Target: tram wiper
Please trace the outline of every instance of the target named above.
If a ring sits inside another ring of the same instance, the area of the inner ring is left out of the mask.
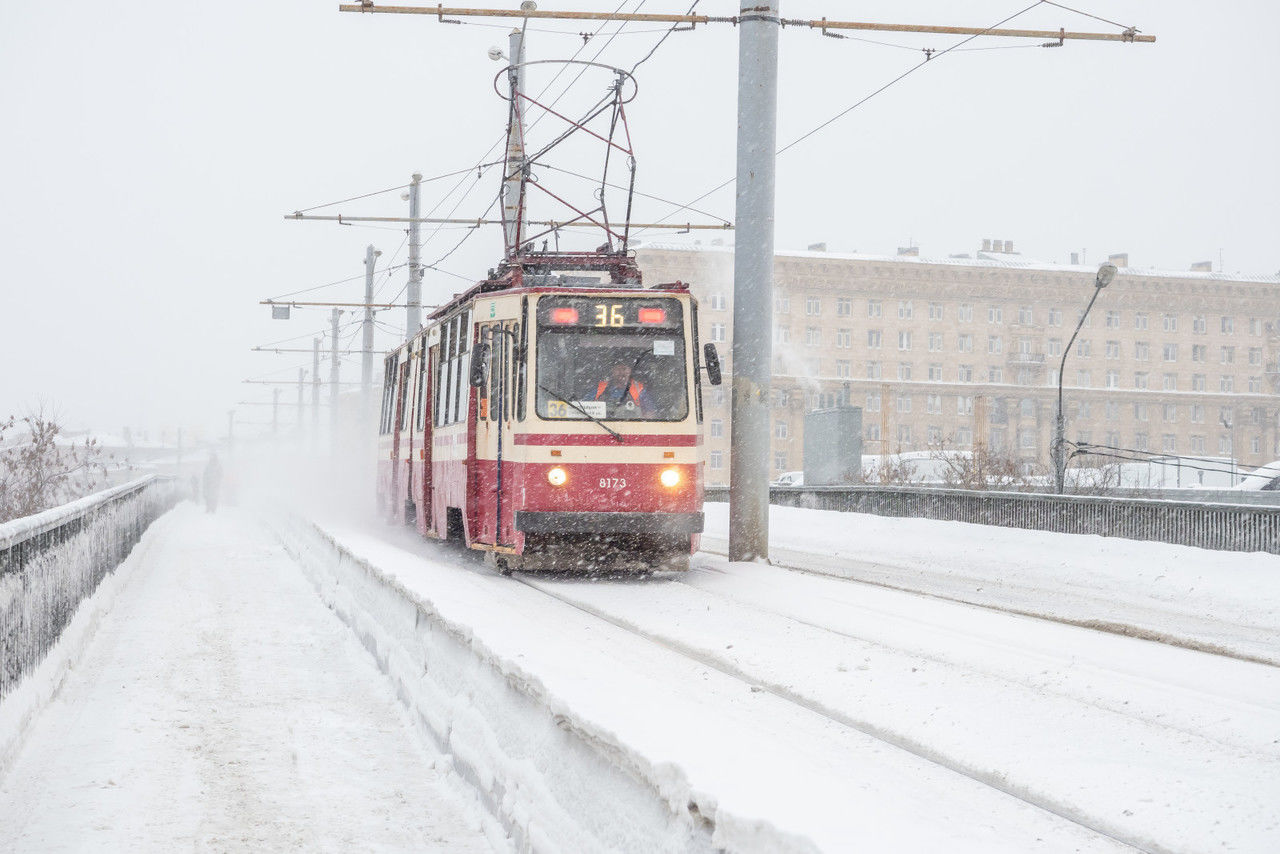
[[[593,416],[576,402],[570,399],[570,396],[564,394],[539,383],[538,387],[558,400],[562,400],[568,405],[572,407],[590,420],[598,425],[612,436],[618,443],[624,443],[623,436],[598,419]]]

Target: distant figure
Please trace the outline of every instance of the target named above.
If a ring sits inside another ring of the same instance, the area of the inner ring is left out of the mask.
[[[644,385],[632,378],[632,365],[625,363],[618,363],[612,367],[609,379],[598,382],[595,399],[632,410],[638,408],[642,417],[651,417],[655,411],[652,399]]]
[[[203,490],[207,512],[211,513],[216,512],[223,473],[216,454],[211,454],[208,462],[205,467],[203,475]]]

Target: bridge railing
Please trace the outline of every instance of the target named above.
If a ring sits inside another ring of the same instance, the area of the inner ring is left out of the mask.
[[[179,490],[174,480],[153,475],[91,495],[75,502],[34,515],[0,523],[0,700],[44,659],[81,603],[127,556],[149,524],[177,503]]]
[[[1167,500],[1109,496],[1087,496],[965,490],[900,486],[854,486],[846,487],[771,487],[770,504],[816,509],[963,522],[1066,533],[1092,534],[1193,546],[1207,549],[1280,553],[1280,507],[1222,503],[1215,501]],[[707,488],[707,501],[728,501],[728,488]]]

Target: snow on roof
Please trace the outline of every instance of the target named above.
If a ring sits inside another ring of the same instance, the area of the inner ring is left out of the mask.
[[[1086,274],[1092,276],[1097,272],[1097,265],[1080,265],[1060,264],[1025,257],[1021,255],[978,251],[975,258],[957,257],[935,258],[907,255],[888,255],[800,250],[777,250],[774,256],[785,259],[794,258],[818,260],[853,261],[988,268],[995,267],[1010,269]],[[1280,274],[1262,275],[1253,274],[1163,270],[1158,268],[1129,266],[1118,268],[1118,276],[1134,276],[1275,284],[1280,285]],[[732,245],[702,245],[679,243],[643,242],[636,250],[677,251],[730,254],[735,250]]]

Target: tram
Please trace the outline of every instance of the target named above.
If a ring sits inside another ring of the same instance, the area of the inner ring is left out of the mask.
[[[625,253],[526,253],[508,260],[490,277],[436,310],[420,333],[386,357],[380,426],[378,492],[382,508],[429,538],[454,539],[482,552],[501,570],[685,570],[703,527],[702,373],[712,385],[720,383],[719,357],[712,343],[699,350],[696,301],[682,282],[644,287],[633,258]]]

